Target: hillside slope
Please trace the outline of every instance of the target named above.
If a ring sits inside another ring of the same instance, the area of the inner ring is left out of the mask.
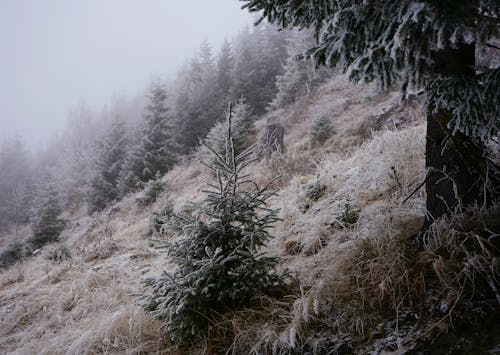
[[[213,326],[210,341],[198,352],[269,353],[275,352],[323,353],[328,349],[342,353],[397,350],[401,352],[415,347],[415,341],[403,339],[402,333],[410,334],[402,318],[413,316],[406,297],[409,288],[417,286],[407,271],[408,257],[405,252],[408,239],[420,229],[425,213],[424,189],[415,190],[424,180],[424,112],[418,98],[400,104],[398,93],[376,94],[370,87],[355,86],[337,77],[286,110],[270,112],[255,123],[253,140],[270,117],[277,118],[285,128],[285,152],[251,166],[250,173],[259,183],[281,174],[275,185],[279,192],[271,207],[280,208],[280,221],[271,232],[275,237],[268,246],[268,253],[280,257],[280,268],[289,270],[294,278],[290,296],[282,300],[260,299],[253,308],[224,315],[219,326]],[[179,352],[159,330],[160,325],[143,311],[135,295],[144,292],[143,280],[171,267],[159,251],[148,246],[149,217],[162,206],[162,200],[147,208],[138,207],[134,196],[129,196],[96,216],[67,216],[72,220],[62,236],[73,257],[58,263],[44,259],[43,253],[0,274],[0,347],[2,353],[30,354],[149,353],[174,353]],[[197,160],[203,156],[201,152],[176,167],[163,178],[169,199],[178,210],[188,201],[200,201],[203,197],[201,189],[210,178],[208,172]],[[312,142],[310,133],[315,120],[327,114],[335,132],[322,144]],[[382,320],[380,313],[388,313],[387,319],[400,318],[400,324]],[[411,329],[420,336],[429,329],[422,326]]]

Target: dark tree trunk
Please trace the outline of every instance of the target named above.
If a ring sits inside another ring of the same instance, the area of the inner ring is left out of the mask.
[[[437,218],[449,213],[458,206],[464,206],[474,203],[484,204],[485,200],[484,185],[484,178],[486,171],[486,164],[484,156],[484,148],[480,142],[476,142],[461,133],[451,134],[446,125],[451,118],[449,112],[441,111],[433,115],[430,107],[427,122],[426,153],[426,166],[428,170],[426,187],[427,197],[427,216],[425,229]],[[474,76],[475,52],[475,45],[462,45],[459,49],[436,52],[436,74],[451,76],[457,75],[462,76]]]

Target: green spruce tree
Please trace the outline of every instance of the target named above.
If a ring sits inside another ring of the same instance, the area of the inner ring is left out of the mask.
[[[269,190],[269,184],[260,188],[243,172],[252,162],[253,149],[248,150],[236,156],[231,130],[231,119],[229,114],[225,155],[211,150],[216,158],[215,163],[207,165],[217,177],[213,184],[209,185],[204,203],[196,206],[192,214],[175,214],[168,211],[163,224],[169,231],[177,234],[181,238],[178,242],[168,246],[168,254],[179,267],[175,273],[163,273],[160,277],[148,280],[152,292],[144,297],[148,300],[145,308],[164,324],[163,328],[174,341],[182,343],[191,343],[200,340],[203,336],[211,319],[216,312],[223,312],[231,308],[245,306],[256,293],[267,292],[274,288],[283,286],[283,281],[273,269],[278,261],[274,258],[266,256],[260,251],[270,238],[269,229],[277,219],[277,211],[268,208],[265,203],[276,194]]]

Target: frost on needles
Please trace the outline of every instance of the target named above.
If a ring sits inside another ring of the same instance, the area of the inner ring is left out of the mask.
[[[256,160],[253,147],[236,156],[231,130],[231,116],[229,112],[225,154],[221,155],[215,150],[207,146],[214,157],[211,163],[206,165],[212,172],[214,180],[205,191],[206,197],[203,203],[196,205],[189,214],[176,214],[170,211],[163,215],[164,233],[174,234],[181,238],[175,243],[170,244],[160,240],[158,245],[166,248],[167,254],[178,267],[174,273],[164,272],[157,278],[148,279],[147,283],[151,288],[151,293],[145,295],[146,308],[156,318],[164,323],[163,328],[171,339],[179,343],[191,343],[199,341],[216,315],[225,311],[247,305],[256,294],[274,292],[284,289],[284,280],[275,270],[277,259],[266,255],[260,251],[271,237],[269,229],[278,218],[276,210],[267,208],[267,201],[276,194],[269,189],[272,181],[260,188],[244,171]]]

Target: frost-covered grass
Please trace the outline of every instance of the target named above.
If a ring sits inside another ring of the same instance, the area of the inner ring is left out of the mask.
[[[267,247],[267,253],[280,257],[280,268],[290,270],[294,279],[288,296],[280,300],[266,297],[258,297],[250,307],[222,315],[210,329],[209,338],[197,349],[181,349],[185,353],[213,353],[224,350],[234,354],[251,353],[256,354],[302,352],[320,353],[326,348],[342,346],[347,350],[363,337],[375,344],[379,338],[399,337],[397,331],[408,330],[402,318],[409,316],[410,300],[422,300],[428,286],[418,272],[419,266],[431,273],[436,265],[436,280],[443,280],[440,292],[451,294],[451,306],[461,292],[451,273],[458,269],[466,283],[481,273],[492,261],[477,251],[473,260],[454,242],[453,233],[476,213],[439,222],[426,240],[426,252],[420,262],[415,262],[409,238],[420,230],[425,212],[425,189],[420,189],[407,201],[402,203],[424,179],[425,128],[421,104],[399,106],[397,93],[375,94],[370,87],[352,85],[339,77],[323,85],[313,96],[302,99],[290,107],[269,113],[255,123],[250,140],[254,141],[269,116],[276,116],[285,128],[285,153],[255,164],[251,176],[260,184],[279,174],[282,178],[274,184],[279,193],[270,206],[281,208],[280,220],[270,232],[274,237]],[[71,223],[61,236],[73,256],[56,264],[43,258],[43,253],[15,267],[0,273],[0,347],[2,353],[32,354],[147,353],[180,353],[159,330],[160,325],[144,312],[134,295],[145,291],[141,281],[171,267],[162,254],[148,246],[149,216],[161,206],[162,201],[143,207],[136,206],[136,196],[132,195],[94,217],[81,216],[77,219],[65,216]],[[167,196],[177,211],[188,201],[203,200],[202,188],[209,179],[209,172],[198,161],[204,154],[198,153],[176,167],[163,178]],[[312,142],[310,133],[314,120],[325,115],[331,116],[332,134],[324,143]],[[360,216],[351,223],[339,223],[347,201]],[[455,258],[444,260],[438,251],[444,245],[456,248]],[[319,184],[318,193],[311,196],[309,185]],[[420,337],[427,327],[422,327],[416,331]]]

